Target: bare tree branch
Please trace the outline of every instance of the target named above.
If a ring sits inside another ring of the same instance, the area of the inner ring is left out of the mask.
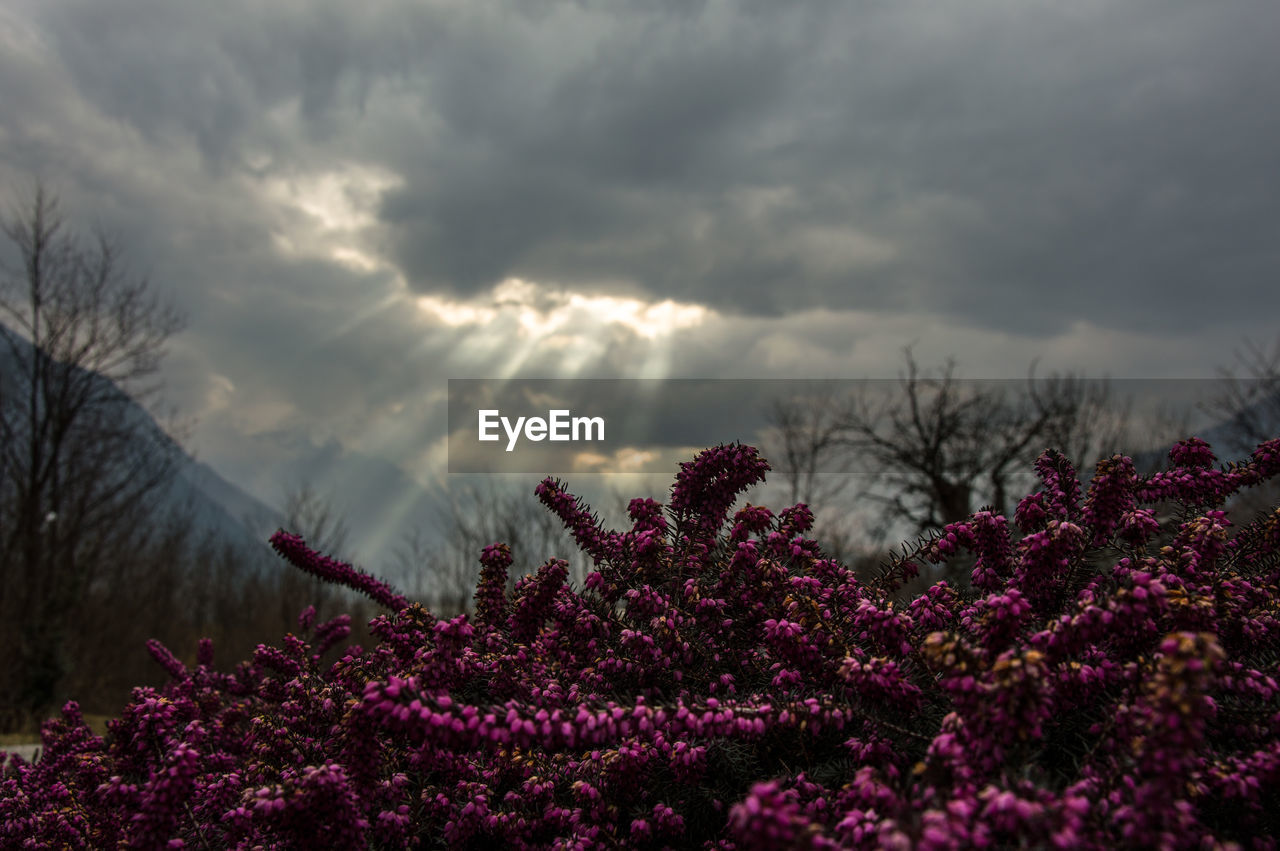
[[[128,279],[122,272],[118,250],[101,234],[89,248],[81,245],[67,230],[56,200],[39,184],[28,206],[5,217],[0,229],[17,250],[21,266],[0,276],[0,435],[5,446],[0,454],[0,636],[17,651],[0,690],[10,699],[0,723],[14,723],[15,714],[38,712],[53,700],[68,663],[62,657],[67,629],[87,588],[95,581],[105,560],[143,547],[151,533],[145,520],[170,473],[177,445],[145,428],[133,405],[153,401],[161,388],[155,380],[166,340],[182,326],[178,315],[150,292],[147,281]]]
[[[863,480],[875,484],[860,493],[859,500],[881,505],[881,525],[906,524],[905,534],[921,534],[964,519],[983,505],[1004,513],[1012,510],[1011,500],[1027,485],[1030,462],[1046,448],[1059,448],[1085,465],[1126,445],[1129,406],[1112,401],[1108,383],[1061,374],[1037,379],[1032,365],[1024,390],[1015,390],[1008,382],[960,380],[954,358],[934,370],[922,370],[909,347],[904,350],[905,365],[895,386],[879,382],[860,383],[850,396],[836,401],[831,393],[779,401],[771,411],[771,423],[780,434],[779,443],[790,472],[792,494],[815,493],[804,484],[822,468],[861,473]]]
[[[1211,410],[1226,417],[1231,427],[1233,445],[1227,448],[1237,453],[1249,453],[1260,443],[1280,435],[1280,334],[1278,334],[1269,353],[1263,344],[1245,338],[1242,350],[1235,351],[1237,369],[1244,371],[1244,376],[1239,375],[1236,369],[1221,367],[1218,371],[1222,381],[1222,393],[1210,405]]]

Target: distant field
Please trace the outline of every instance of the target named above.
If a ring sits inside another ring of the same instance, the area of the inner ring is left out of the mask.
[[[4,761],[2,754],[8,752],[16,753],[29,762],[37,755],[40,748],[39,736],[38,732],[19,733],[0,734],[0,762]],[[114,716],[85,714],[85,719],[92,731],[98,735],[105,735],[107,721]]]
[[[38,744],[39,732],[20,733],[0,734],[0,750],[8,746]],[[101,736],[106,734],[106,724],[114,716],[102,715],[94,715],[86,714],[85,719],[93,733]]]
[[[32,762],[37,761],[41,747],[39,744],[13,744],[15,745],[0,746],[0,760],[7,760],[6,753],[13,753],[28,762]]]

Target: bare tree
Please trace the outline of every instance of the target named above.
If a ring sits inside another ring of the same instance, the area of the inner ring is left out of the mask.
[[[287,527],[296,534],[303,535],[313,548],[343,557],[348,543],[349,529],[345,521],[335,510],[330,500],[321,495],[309,482],[304,482],[286,491],[283,508]]]
[[[514,559],[512,578],[531,570],[552,556],[568,560],[571,580],[580,584],[585,578],[589,564],[558,519],[538,501],[531,486],[512,486],[502,482],[453,483],[447,501],[431,525],[407,532],[390,566],[408,592],[441,611],[463,611],[469,607],[479,573],[479,557],[483,548],[498,541],[510,545]]]
[[[1077,466],[1080,475],[1087,477],[1098,460],[1133,448],[1135,422],[1132,398],[1114,398],[1108,381],[1083,378],[1072,374],[1054,374],[1042,379],[1034,378],[1034,365],[1026,390],[1032,409],[1046,413],[1040,449],[1055,448]],[[1156,411],[1157,421],[1147,424],[1148,432],[1158,433],[1178,431],[1173,424],[1177,416],[1172,410]]]
[[[87,246],[67,231],[55,199],[39,185],[29,205],[2,220],[3,233],[16,251],[18,268],[5,270],[0,285],[0,532],[0,626],[6,646],[14,648],[0,688],[5,700],[0,724],[12,725],[39,715],[54,701],[69,664],[63,649],[76,606],[114,559],[126,557],[144,544],[150,507],[168,479],[177,446],[168,435],[144,427],[134,402],[154,402],[160,388],[155,379],[166,342],[183,324],[175,312],[151,293],[145,280],[128,280],[122,273],[118,249],[102,234]]]
[[[843,448],[843,421],[847,415],[847,401],[834,395],[825,387],[819,387],[813,392],[772,401],[768,415],[775,432],[770,453],[787,487],[789,502],[813,504],[828,501],[848,488],[848,478],[832,479],[833,474],[849,473],[851,464]]]
[[[1236,368],[1244,371],[1243,377],[1231,366],[1218,369],[1222,382],[1220,395],[1207,405],[1210,411],[1224,418],[1227,425],[1227,439],[1225,445],[1219,448],[1218,455],[1245,457],[1260,443],[1280,436],[1280,335],[1278,335],[1269,353],[1263,345],[1245,338],[1243,350],[1235,351]],[[1272,510],[1280,497],[1280,485],[1273,481],[1259,488],[1237,495],[1229,506],[1240,522],[1245,522],[1258,512]]]
[[[457,552],[459,544],[446,545],[444,534],[432,534],[423,528],[415,526],[404,533],[401,542],[392,555],[392,564],[387,570],[408,593],[440,612],[462,612],[467,608],[469,595],[479,568],[470,567],[464,553]]]
[[[835,400],[827,393],[807,408],[790,403],[775,410],[773,422],[783,433],[796,494],[804,493],[804,484],[821,468],[847,469],[849,465],[875,486],[861,491],[860,499],[881,504],[883,522],[906,524],[905,534],[917,534],[965,519],[980,507],[989,506],[1006,513],[1028,479],[1029,464],[1046,447],[1060,448],[1081,465],[1090,464],[1102,451],[1109,455],[1123,444],[1127,421],[1127,406],[1112,404],[1108,383],[1067,375],[1036,379],[1033,364],[1025,386],[1015,391],[1008,381],[961,381],[953,359],[934,372],[921,370],[909,347],[904,352],[907,367],[895,385],[866,382],[846,398]]]
[[[1245,376],[1240,376],[1233,368],[1223,367],[1218,370],[1222,381],[1222,392],[1210,405],[1214,411],[1225,416],[1230,427],[1232,444],[1228,449],[1237,453],[1248,453],[1259,443],[1280,436],[1280,335],[1278,335],[1269,353],[1263,345],[1245,338],[1243,351],[1237,350],[1235,354],[1238,367],[1243,369]]]
[[[865,494],[865,487],[854,487],[855,483],[865,483],[867,478],[858,475],[854,457],[846,445],[844,424],[850,413],[850,400],[839,395],[830,383],[821,383],[786,397],[772,400],[766,415],[771,426],[764,439],[765,453],[786,490],[787,504],[805,503],[815,512],[814,535],[829,555],[841,559],[852,558],[856,552],[876,548],[883,543],[884,527],[870,523],[855,510],[855,505]]]
[[[900,378],[897,392],[875,398],[865,392],[851,405],[842,425],[845,444],[882,486],[879,498],[893,518],[909,522],[916,533],[964,519],[977,507],[980,500],[1001,510],[1005,509],[1016,465],[1040,449],[1055,412],[1036,397],[1010,398],[1001,385],[973,383],[966,386],[955,376],[956,362],[949,359],[937,374],[922,373],[909,348],[905,350],[907,372]]]
[[[333,506],[331,500],[325,497],[309,482],[302,482],[285,491],[283,508],[286,529],[303,537],[311,547],[345,561],[353,561],[353,554],[347,552],[349,527]],[[277,581],[277,596],[280,603],[281,628],[285,631],[295,631],[298,613],[308,605],[314,605],[318,611],[325,611],[324,607],[334,599],[337,591],[333,585],[318,578],[306,575],[282,562],[275,576]]]

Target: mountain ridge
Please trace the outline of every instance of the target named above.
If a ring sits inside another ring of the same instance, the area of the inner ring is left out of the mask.
[[[284,523],[282,514],[229,481],[208,464],[198,461],[171,435],[162,428],[152,413],[109,378],[93,371],[76,367],[78,373],[87,374],[107,403],[121,406],[114,414],[133,437],[138,452],[154,452],[156,447],[171,452],[173,465],[167,478],[158,487],[158,508],[152,521],[158,524],[173,520],[186,520],[191,522],[190,533],[196,537],[211,537],[221,545],[229,546],[250,565],[262,561],[261,556],[271,554],[267,539],[273,528]],[[0,348],[0,387],[22,381],[21,361],[35,355],[31,343],[1,323],[0,332],[10,343]]]

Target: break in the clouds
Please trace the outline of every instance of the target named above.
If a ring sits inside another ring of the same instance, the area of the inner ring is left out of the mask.
[[[673,2],[402,0],[369,3],[16,0],[0,7],[0,180],[13,201],[39,177],[56,190],[76,224],[102,224],[191,319],[168,364],[176,403],[199,419],[194,439],[213,461],[240,453],[246,435],[295,432],[387,458],[425,478],[442,469],[444,382],[447,377],[574,376],[858,377],[896,374],[905,343],[927,364],[954,354],[970,377],[1023,374],[1029,364],[1115,376],[1210,375],[1242,336],[1269,340],[1280,312],[1280,114],[1271,91],[1280,75],[1280,17],[1270,0],[1081,2]]]

